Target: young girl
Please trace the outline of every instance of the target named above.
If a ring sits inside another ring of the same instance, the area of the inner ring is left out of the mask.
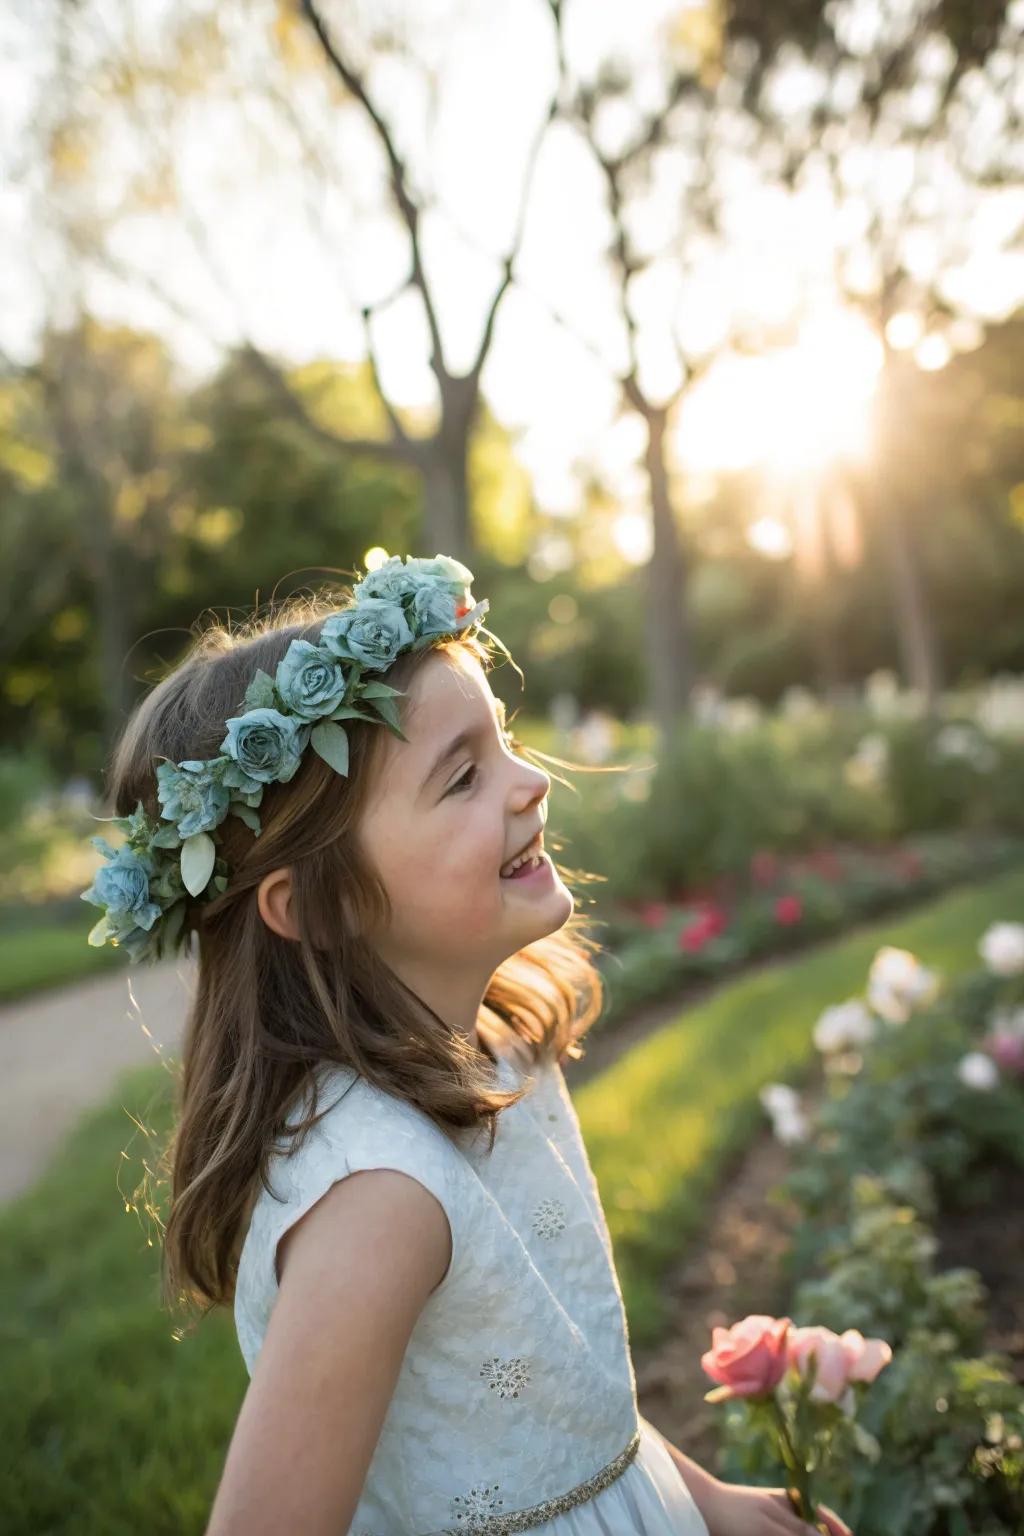
[[[639,1415],[626,1323],[607,1224],[561,1068],[601,1009],[601,989],[569,890],[543,846],[550,776],[521,755],[485,675],[493,656],[465,566],[439,555],[434,560],[394,559],[356,585],[235,633],[212,629],[136,709],[114,754],[111,790],[128,841],[109,858],[85,897],[106,910],[89,940],[122,942],[133,958],[162,955],[195,933],[199,979],[186,1033],[164,1260],[165,1295],[231,1306],[250,1379],[208,1525],[208,1536],[431,1536],[532,1531],[538,1536],[761,1536],[805,1531],[782,1491],[731,1487],[700,1469]]]

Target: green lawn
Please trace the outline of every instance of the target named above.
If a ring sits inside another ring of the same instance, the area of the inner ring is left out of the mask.
[[[5,1536],[172,1536],[202,1532],[246,1382],[229,1315],[216,1316],[180,1342],[158,1304],[157,1255],[145,1217],[127,1208],[167,1126],[168,1077],[159,1064],[127,1075],[109,1104],[82,1123],[38,1186],[0,1213],[0,1330],[4,1392],[0,1398],[0,1506]],[[768,1078],[797,1082],[813,1055],[809,1030],[822,1007],[861,989],[869,962],[880,943],[904,944],[949,974],[975,965],[977,939],[989,922],[1024,912],[1023,869],[944,897],[927,907],[728,986],[685,1013],[575,1095],[612,1231],[634,1342],[649,1339],[663,1323],[656,1306],[656,1279],[688,1238],[693,1238],[722,1162],[761,1121],[756,1092]],[[148,1126],[152,1141],[132,1121]]]
[[[0,930],[0,1002],[7,1002],[41,989],[66,983],[124,963],[124,951],[108,946],[90,947],[86,940],[98,914],[97,909],[83,906],[82,920],[67,919],[60,922],[41,922],[37,925]]]

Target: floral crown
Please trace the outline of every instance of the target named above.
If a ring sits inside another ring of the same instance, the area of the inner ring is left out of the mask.
[[[480,630],[490,602],[472,603],[472,573],[456,559],[439,554],[432,559],[394,556],[353,587],[354,602],[324,618],[317,645],[294,639],[272,677],[259,669],[243,697],[246,712],[226,721],[227,731],[216,758],[175,763],[162,759],[156,771],[161,817],[152,821],[139,801],[131,816],[106,818],[126,834],[126,842],[116,849],[98,835],[89,840],[107,859],[81,898],[105,910],[87,938],[91,946],[122,946],[133,961],[159,958],[182,943],[188,897],[211,900],[226,889],[229,872],[212,833],[231,814],[260,835],[258,810],[266,783],[289,782],[309,745],[342,777],[349,773],[348,741],[342,720],[362,720],[382,724],[404,741],[395,701],[402,692],[364,674],[384,672],[402,652],[421,650],[441,637]]]

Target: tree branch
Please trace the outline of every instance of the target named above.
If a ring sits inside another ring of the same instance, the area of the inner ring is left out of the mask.
[[[370,120],[387,157],[393,195],[409,234],[412,263],[410,281],[420,293],[431,337],[432,347],[431,367],[439,379],[448,377],[442,340],[435,307],[423,264],[419,230],[420,209],[409,192],[404,163],[399,155],[390,130],[370,98],[363,79],[344,59],[333,42],[313,0],[301,0],[301,6],[313,29],[329,62],[354,98],[360,103]]]

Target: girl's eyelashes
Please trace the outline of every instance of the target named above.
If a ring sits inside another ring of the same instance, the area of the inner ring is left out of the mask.
[[[471,764],[464,774],[449,788],[446,794],[459,793],[471,788],[477,777],[477,769],[475,764]],[[505,745],[510,751],[515,752],[521,750],[524,744],[518,740],[510,729],[503,729],[501,734]]]

